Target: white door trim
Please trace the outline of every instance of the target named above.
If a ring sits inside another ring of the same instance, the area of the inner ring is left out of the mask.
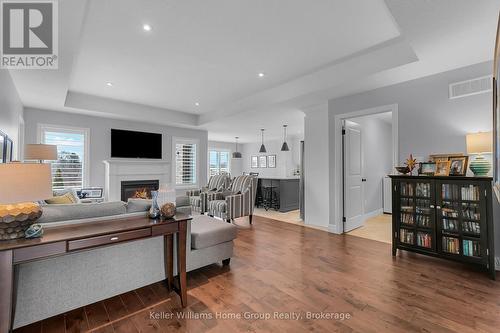
[[[334,118],[335,125],[334,130],[334,161],[335,165],[334,170],[334,184],[335,206],[335,227],[333,232],[339,234],[343,233],[343,223],[342,219],[343,215],[343,203],[342,190],[343,184],[342,161],[342,121],[351,118],[387,112],[392,112],[392,134],[393,156],[393,167],[399,163],[399,152],[398,129],[398,104],[391,104],[372,108],[335,115]]]

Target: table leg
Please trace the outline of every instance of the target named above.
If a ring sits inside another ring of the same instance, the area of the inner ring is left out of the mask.
[[[179,227],[177,247],[177,262],[178,266],[179,286],[179,295],[180,293],[182,307],[187,307],[187,287],[186,264],[186,248],[187,226],[186,228],[187,221],[179,221]]]
[[[164,243],[165,249],[164,253],[165,259],[165,274],[167,282],[168,289],[172,291],[173,285],[173,234],[169,234],[164,236]]]
[[[14,312],[13,305],[14,272],[13,263],[13,254],[11,250],[7,251],[0,251],[0,332],[2,333],[11,332],[13,323],[13,316]]]

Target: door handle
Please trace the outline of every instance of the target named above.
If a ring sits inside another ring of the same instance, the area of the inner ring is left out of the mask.
[[[366,182],[368,180],[366,178],[362,178],[361,180],[362,182]]]

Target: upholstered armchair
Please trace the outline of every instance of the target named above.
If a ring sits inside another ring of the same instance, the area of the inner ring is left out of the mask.
[[[250,225],[252,223],[253,211],[254,210],[258,178],[254,176],[245,175],[236,177],[232,182],[229,191],[212,193],[208,195],[208,204],[207,213],[211,216],[217,216],[229,222],[234,219],[240,217],[249,216]]]
[[[186,194],[189,198],[192,209],[203,214],[207,211],[208,195],[213,192],[222,191],[226,190],[230,186],[231,179],[229,174],[221,174],[219,175],[211,176],[208,185],[200,189],[196,189],[187,191]]]

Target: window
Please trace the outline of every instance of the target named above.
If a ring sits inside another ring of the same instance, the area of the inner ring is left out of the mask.
[[[40,141],[46,144],[57,145],[58,160],[51,163],[52,169],[52,175],[53,189],[57,190],[73,188],[80,189],[86,185],[88,177],[87,163],[88,151],[88,129],[64,128],[55,127],[44,125],[40,125]]]
[[[196,143],[183,140],[176,140],[175,143],[175,164],[176,186],[191,186],[197,184],[197,145]]]
[[[217,175],[221,173],[230,173],[230,167],[229,163],[230,159],[230,151],[225,151],[209,150],[209,176]]]

